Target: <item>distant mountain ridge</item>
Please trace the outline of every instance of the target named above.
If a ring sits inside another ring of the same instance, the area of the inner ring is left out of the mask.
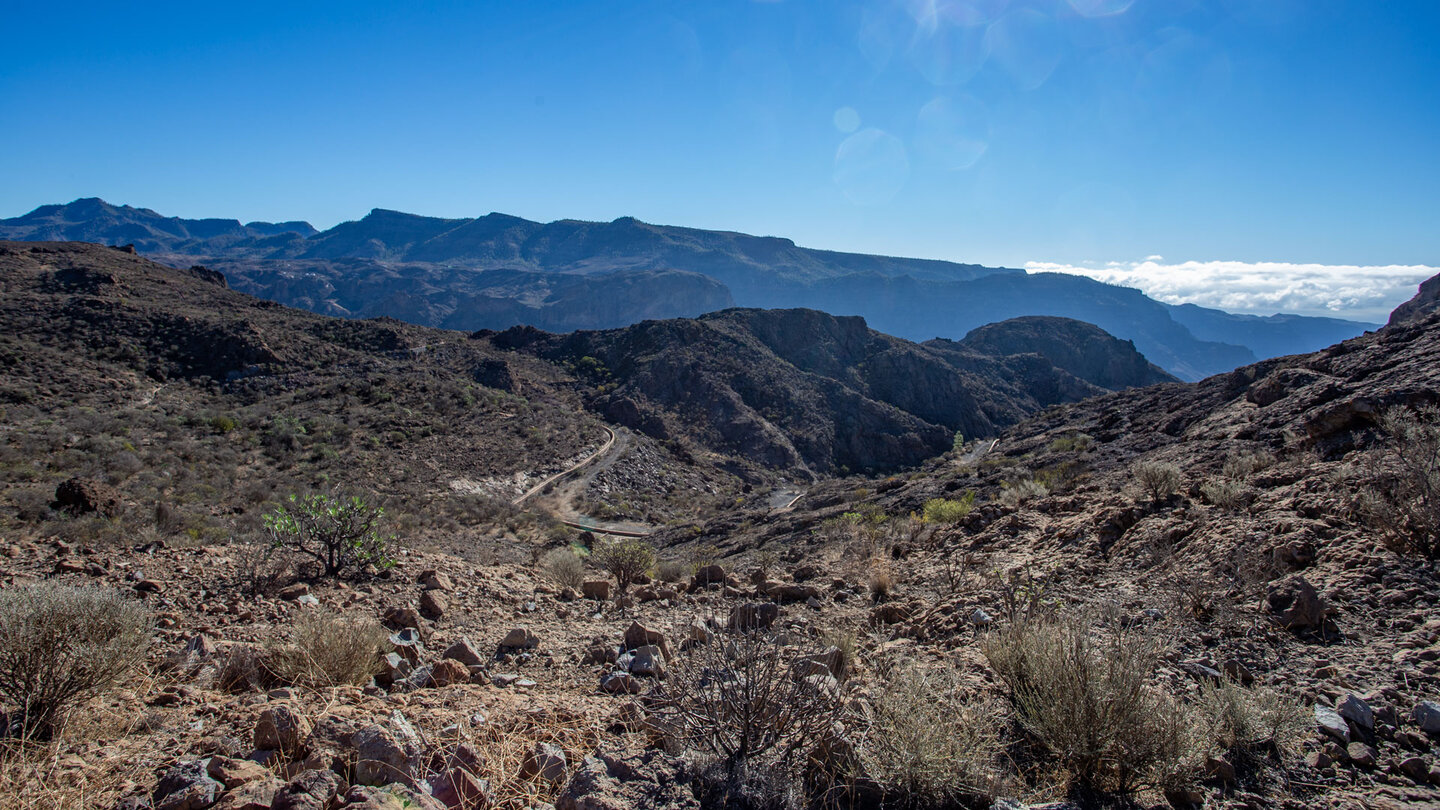
[[[861,315],[876,329],[917,342],[936,337],[955,339],[986,323],[1024,316],[1057,316],[1085,321],[1135,345],[1146,357],[1182,379],[1194,380],[1272,356],[1313,351],[1379,326],[1342,320],[1285,315],[1262,318],[1160,303],[1136,291],[1080,277],[943,261],[843,253],[800,247],[784,238],[648,224],[627,216],[605,223],[570,220],[542,223],[497,213],[475,218],[445,219],[382,209],[319,233],[306,222],[269,223],[219,219],[187,220],[89,198],[64,205],[46,205],[15,219],[0,220],[0,239],[69,239],[135,245],[140,252],[171,263],[202,262],[224,272],[236,289],[314,311],[349,316],[388,315],[427,325],[466,329],[533,325],[555,331],[622,326],[653,318],[687,317],[726,307],[815,308],[839,315]]]

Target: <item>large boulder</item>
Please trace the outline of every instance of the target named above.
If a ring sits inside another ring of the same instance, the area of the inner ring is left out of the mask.
[[[253,741],[256,749],[278,751],[288,756],[293,756],[302,751],[308,742],[312,729],[308,719],[287,704],[280,704],[263,710],[253,730]]]
[[[1301,575],[1295,574],[1276,581],[1268,588],[1262,606],[1279,625],[1290,630],[1309,630],[1323,627],[1327,612],[1326,605],[1314,587]]]
[[[569,780],[555,801],[556,810],[625,810],[642,807],[662,807],[677,810],[698,810],[701,806],[688,786],[689,776],[682,761],[657,750],[649,750],[622,757],[601,753],[586,758]]]

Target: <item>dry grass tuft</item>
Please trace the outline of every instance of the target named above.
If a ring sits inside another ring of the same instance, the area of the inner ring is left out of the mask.
[[[391,649],[388,632],[373,618],[350,614],[336,614],[320,610],[304,611],[295,619],[290,643],[272,645],[266,651],[265,664],[274,674],[287,683],[315,688],[365,683],[379,670],[380,658]]]

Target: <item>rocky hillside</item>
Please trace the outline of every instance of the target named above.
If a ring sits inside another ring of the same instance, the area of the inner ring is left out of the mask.
[[[907,339],[956,338],[977,327],[1008,318],[1043,315],[1079,319],[1133,343],[1146,357],[1181,379],[1195,380],[1267,357],[1310,351],[1356,335],[1371,325],[1325,318],[1240,316],[1193,306],[1171,307],[1133,291],[1080,277],[939,261],[833,252],[800,247],[787,239],[650,224],[626,217],[609,222],[558,221],[544,224],[496,213],[477,218],[443,219],[380,209],[317,234],[305,223],[278,224],[168,218],[151,211],[84,199],[0,221],[0,239],[89,239],[114,244],[134,243],[139,251],[180,266],[198,262],[221,268],[239,289],[293,306],[331,314],[387,315],[437,327],[502,329],[521,323],[557,331],[627,325],[649,318],[686,317],[731,305],[765,308],[808,308],[864,317],[875,329]],[[517,271],[560,278],[506,278]]]
[[[1094,325],[1071,319],[1035,316],[1007,320],[974,329],[958,342],[935,339],[922,345],[939,350],[956,349],[984,355],[1000,357],[1012,355],[1037,354],[1064,371],[1103,389],[1116,390],[1178,381],[1175,377],[1149,362],[1135,349],[1133,342],[1118,340]]]
[[[912,466],[951,447],[956,430],[973,437],[987,437],[1045,406],[1078,400],[1107,390],[1033,351],[987,354],[969,345],[923,346],[875,332],[859,317],[838,318],[812,310],[760,310],[734,309],[689,320],[649,321],[619,330],[552,335],[528,327],[478,335],[498,348],[521,351],[559,363],[587,376],[598,389],[591,406],[607,418],[661,439],[685,436],[716,452],[743,457],[768,467],[825,475],[841,470],[870,472]],[[1085,327],[1085,338],[1098,338],[1095,353],[1116,352],[1118,366],[1142,358],[1093,327]],[[1105,379],[1116,386],[1148,383],[1155,374],[1147,371],[1127,381],[1121,373]],[[1030,332],[1038,338],[1048,324],[1041,321]]]

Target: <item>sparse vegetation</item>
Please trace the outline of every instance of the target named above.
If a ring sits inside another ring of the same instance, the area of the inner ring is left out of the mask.
[[[1083,613],[1018,621],[986,638],[981,649],[1006,686],[1021,724],[1032,739],[1067,768],[1083,789],[1126,794],[1141,784],[1159,784],[1189,751],[1188,722],[1179,705],[1147,683],[1163,650],[1156,635],[1121,628],[1113,619],[1092,634],[1091,623]]]
[[[299,613],[293,625],[290,642],[271,645],[266,651],[265,666],[286,683],[316,688],[365,683],[379,670],[380,657],[391,649],[388,632],[372,618],[353,614],[340,614],[316,609]]]
[[[1259,759],[1273,758],[1277,763],[1295,754],[1311,721],[1304,706],[1268,688],[1246,688],[1224,677],[1218,684],[1203,685],[1197,709],[1197,716],[1203,725],[1207,743],[1217,745],[1238,767],[1253,764]]]
[[[1030,478],[1007,482],[996,497],[997,502],[1006,508],[1017,509],[1021,506],[1030,502],[1044,497],[1049,494],[1049,489],[1045,484]]]
[[[1130,468],[1131,475],[1144,496],[1148,496],[1152,502],[1158,504],[1168,499],[1178,491],[1183,481],[1183,475],[1179,467],[1175,464],[1146,459],[1142,459],[1132,464]]]
[[[961,498],[955,499],[936,498],[928,500],[923,507],[923,518],[926,522],[942,524],[955,524],[970,514],[973,509],[976,496],[974,490],[968,490]]]
[[[1432,560],[1440,559],[1440,406],[1426,405],[1418,408],[1393,408],[1383,413],[1378,422],[1387,440],[1371,457],[1356,499],[1357,509],[1369,526],[1395,551]]]
[[[967,800],[993,799],[996,780],[994,765],[1000,750],[1000,731],[995,707],[984,705],[966,693],[950,670],[927,671],[911,664],[887,673],[868,706],[868,729],[858,749],[864,774],[877,782],[888,796],[887,806],[926,808],[954,806]]]
[[[1250,488],[1236,480],[1227,478],[1205,480],[1200,486],[1200,491],[1203,498],[1209,503],[1226,512],[1237,512],[1248,506],[1254,494]]]
[[[357,496],[345,499],[327,495],[315,494],[301,498],[292,494],[286,503],[264,518],[273,548],[292,551],[319,564],[325,576],[338,577],[358,574],[368,567],[382,571],[394,565],[390,550],[395,538],[380,535],[378,526],[385,513],[382,508],[370,506]]]
[[[49,739],[61,725],[69,711],[113,687],[144,657],[151,631],[151,615],[143,605],[112,590],[90,587],[73,587],[47,583],[0,588],[0,697],[14,708],[0,734],[31,739]]]
[[[780,636],[760,630],[721,634],[673,659],[666,676],[642,702],[661,727],[671,730],[682,747],[716,759],[724,772],[723,789],[742,794],[754,789],[754,776],[768,773],[784,781],[834,736],[837,722],[843,715],[845,705],[833,681],[819,676],[792,677],[791,666],[797,651],[786,646]],[[768,795],[763,802],[766,806],[776,797]]]
[[[584,582],[584,560],[569,546],[550,550],[541,558],[541,565],[544,575],[558,586],[579,590]]]
[[[614,537],[603,540],[597,543],[591,558],[598,566],[609,573],[615,578],[620,591],[624,592],[628,586],[641,576],[647,574],[655,563],[655,552],[652,546],[642,540],[635,538]]]

